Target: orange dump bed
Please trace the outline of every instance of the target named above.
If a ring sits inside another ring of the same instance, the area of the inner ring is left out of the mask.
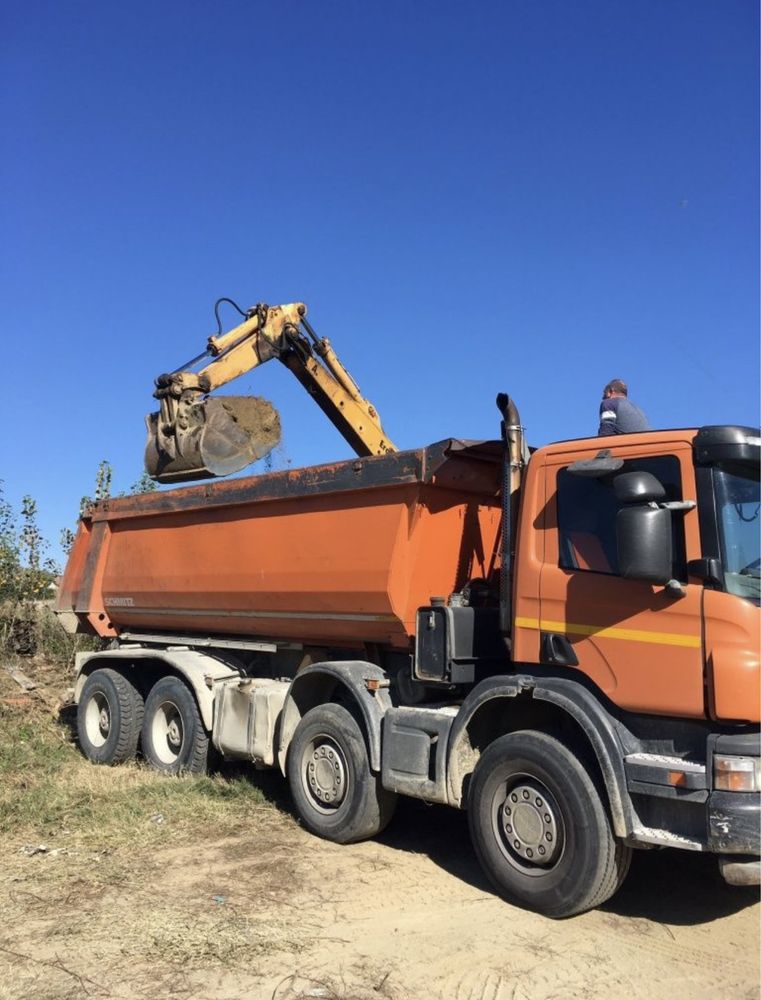
[[[434,595],[445,596],[462,588],[470,579],[492,576],[497,568],[500,524],[501,445],[497,442],[466,442],[447,440],[423,449],[107,501],[96,505],[82,522],[63,577],[58,604],[59,611],[75,613],[78,629],[109,637],[133,631],[205,635],[238,635],[304,642],[341,644],[377,642],[405,649],[413,632],[416,610]]]

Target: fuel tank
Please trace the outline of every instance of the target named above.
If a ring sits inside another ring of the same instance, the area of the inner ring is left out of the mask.
[[[241,636],[342,646],[370,642],[408,649],[418,607],[457,591],[472,579],[496,579],[499,563],[501,442],[469,442],[449,439],[421,449],[115,499],[97,503],[81,521],[60,588],[57,610],[69,628],[110,638],[137,631],[217,636]]]

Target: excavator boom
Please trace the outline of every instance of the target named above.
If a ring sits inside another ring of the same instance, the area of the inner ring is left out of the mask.
[[[159,399],[159,411],[147,416],[146,470],[156,482],[171,483],[228,475],[267,455],[280,441],[280,418],[272,404],[260,397],[209,396],[219,388],[271,359],[278,359],[295,375],[358,455],[365,456],[397,451],[383,430],[377,411],[361,394],[358,386],[340,361],[327,338],[319,338],[306,319],[306,307],[302,302],[272,307],[260,304],[246,311],[244,322],[231,330],[208,338],[206,351],[184,367],[156,378],[155,398]],[[211,361],[197,372],[188,369],[209,357]]]

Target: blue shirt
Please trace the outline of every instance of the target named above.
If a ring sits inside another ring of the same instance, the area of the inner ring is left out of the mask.
[[[597,436],[606,436],[651,430],[650,426],[643,412],[626,397],[621,396],[603,399],[600,408],[600,422]]]

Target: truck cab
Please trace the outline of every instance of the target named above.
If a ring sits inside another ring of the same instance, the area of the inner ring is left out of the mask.
[[[611,702],[626,711],[739,724],[758,723],[761,698],[758,643],[761,599],[758,434],[746,428],[710,427],[697,431],[668,431],[618,436],[605,450],[622,464],[616,473],[578,475],[576,468],[600,452],[600,439],[554,444],[533,454],[526,479],[516,562],[514,656],[517,661],[566,665],[584,673]],[[616,480],[628,473],[649,473],[663,488],[663,537],[635,519],[658,517],[657,500],[644,496],[622,503],[616,492]],[[656,562],[668,545],[670,554],[660,582],[653,582],[652,560]],[[620,545],[637,554],[638,565],[620,565]]]
[[[447,734],[447,802],[468,805],[474,843],[483,867],[506,896],[542,897],[541,882],[551,880],[543,836],[554,834],[564,810],[557,791],[572,762],[559,759],[553,807],[542,808],[553,801],[553,778],[543,771],[556,748],[519,743],[496,752],[500,742],[526,730],[556,739],[586,762],[586,772],[604,788],[614,832],[628,848],[670,847],[718,854],[723,877],[733,884],[758,884],[761,773],[759,636],[761,632],[759,549],[759,433],[751,428],[720,426],[561,442],[533,451],[502,522],[517,506],[514,551],[502,551],[511,566],[509,665],[498,663],[467,693]],[[521,837],[513,814],[504,818],[516,796],[524,798]],[[510,758],[523,753],[523,771],[531,780],[516,779]],[[611,864],[621,872],[628,866],[625,859]],[[410,787],[399,775],[397,790]]]

